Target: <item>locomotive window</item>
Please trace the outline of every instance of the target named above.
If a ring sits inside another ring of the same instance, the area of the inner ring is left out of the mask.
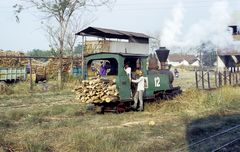
[[[90,77],[99,75],[101,65],[103,64],[107,71],[106,75],[109,76],[114,76],[118,74],[118,64],[116,60],[117,59],[111,58],[109,59],[104,59],[92,60],[88,62],[87,66],[88,72],[87,72]]]
[[[140,58],[128,57],[130,58],[125,58],[124,63],[125,66],[127,64],[131,67],[132,71],[136,71],[138,68],[141,69],[141,59]]]

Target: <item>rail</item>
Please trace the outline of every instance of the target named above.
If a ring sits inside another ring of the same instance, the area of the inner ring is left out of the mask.
[[[221,135],[223,135],[232,131],[240,128],[240,125],[236,125],[236,126],[229,128],[221,132],[216,134],[200,140],[187,146],[185,146],[177,150],[176,151],[176,152],[180,152],[186,149],[188,149],[192,147],[200,144],[210,139],[217,137]],[[216,150],[220,148],[221,147],[217,148]],[[231,142],[230,140],[229,144]]]
[[[233,140],[231,140],[231,141],[216,149],[212,150],[212,152],[216,152],[219,151],[224,148],[231,145],[232,144],[239,140],[240,140],[240,137],[237,138]]]

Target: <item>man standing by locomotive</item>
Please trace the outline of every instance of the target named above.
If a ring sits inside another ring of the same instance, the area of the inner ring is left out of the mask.
[[[134,83],[137,83],[137,90],[134,96],[134,105],[131,107],[135,109],[137,108],[138,99],[140,103],[139,104],[139,109],[136,110],[141,111],[143,111],[143,96],[145,87],[144,82],[145,84],[145,78],[143,77],[143,73],[141,70],[139,73],[140,78],[139,76],[139,78],[135,80],[130,80]]]

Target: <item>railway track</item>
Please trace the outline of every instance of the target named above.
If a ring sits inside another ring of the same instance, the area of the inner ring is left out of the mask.
[[[232,152],[237,151],[235,152],[240,151],[240,137],[237,138],[228,142],[221,146],[216,149],[212,150],[212,152]]]
[[[240,125],[236,125],[236,126],[229,128],[211,136],[202,139],[196,142],[192,143],[177,150],[176,152],[187,151],[185,150],[197,152],[203,151],[216,152],[240,152]],[[223,138],[227,136],[229,136],[229,138],[226,142],[226,139]],[[211,146],[208,146],[209,145]]]

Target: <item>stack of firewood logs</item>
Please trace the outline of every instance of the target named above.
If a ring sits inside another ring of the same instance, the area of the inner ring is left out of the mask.
[[[116,85],[115,80],[103,79],[97,78],[99,79],[91,80],[83,80],[81,84],[74,89],[74,91],[76,94],[76,99],[84,103],[91,103],[114,102],[118,100],[118,93],[119,95]]]

